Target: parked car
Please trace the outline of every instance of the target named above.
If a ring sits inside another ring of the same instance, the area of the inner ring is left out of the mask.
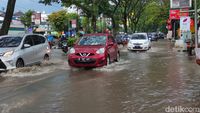
[[[130,50],[147,50],[151,48],[151,43],[147,35],[147,33],[134,33],[128,43],[127,49]]]
[[[40,63],[45,60],[49,60],[51,51],[47,40],[44,36],[37,34],[25,34],[21,36],[8,36],[10,35],[2,36],[0,38],[0,70],[7,70],[22,67],[33,64],[38,63]]]
[[[123,44],[123,45],[127,44],[130,37],[128,36],[130,35],[124,34],[120,34],[116,36],[117,45],[118,44]]]
[[[152,41],[157,41],[158,39],[158,34],[154,32],[150,33],[148,33],[148,38]]]
[[[164,33],[161,32],[159,33],[158,34],[159,39],[164,39],[165,37]]]
[[[115,41],[113,36],[109,34],[98,33],[96,34],[87,34],[80,38],[74,46],[74,47],[69,50],[68,57],[68,62],[70,66],[75,67],[99,67],[107,65],[114,61],[119,61],[120,58],[120,54],[116,41]]]

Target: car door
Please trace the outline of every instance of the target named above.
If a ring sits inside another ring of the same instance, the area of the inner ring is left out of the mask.
[[[24,40],[23,43],[21,51],[22,51],[21,54],[22,59],[23,58],[25,65],[26,65],[30,64],[34,62],[34,57],[35,55],[33,45],[32,35],[27,35]],[[25,48],[24,45],[25,44],[31,45],[30,46],[30,47]]]
[[[112,36],[108,36],[108,53],[110,56],[110,60],[113,61],[114,61],[115,58],[116,60],[116,51],[115,53],[116,49],[115,49],[117,45],[113,37]]]
[[[44,45],[45,41],[45,38],[39,35],[33,35],[32,39],[33,37],[34,46],[33,47],[35,50],[35,60],[34,58],[35,62],[39,62],[42,61],[45,53],[45,49]]]

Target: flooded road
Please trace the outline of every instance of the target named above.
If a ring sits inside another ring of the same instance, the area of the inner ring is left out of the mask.
[[[0,112],[3,113],[165,113],[167,107],[183,106],[184,107],[200,107],[200,67],[195,64],[195,57],[188,57],[186,53],[178,52],[173,49],[169,41],[165,40],[161,40],[153,43],[151,50],[144,52],[131,52],[124,48],[121,49],[121,61],[105,67],[87,70],[81,69],[70,69],[67,63],[66,58],[59,50],[54,50],[54,59],[46,64],[16,70],[1,74],[0,83]]]

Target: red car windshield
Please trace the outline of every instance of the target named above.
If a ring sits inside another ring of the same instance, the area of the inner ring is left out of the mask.
[[[84,46],[87,45],[105,45],[106,43],[106,36],[84,36],[79,40],[78,45]]]

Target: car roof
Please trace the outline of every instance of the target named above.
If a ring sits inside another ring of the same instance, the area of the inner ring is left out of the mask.
[[[0,38],[7,37],[22,37],[24,36],[16,35],[3,35],[1,36],[0,37]]]
[[[20,33],[18,34],[12,34],[4,35],[0,36],[1,37],[23,37],[29,35],[35,35],[44,36],[40,34],[28,33]]]

